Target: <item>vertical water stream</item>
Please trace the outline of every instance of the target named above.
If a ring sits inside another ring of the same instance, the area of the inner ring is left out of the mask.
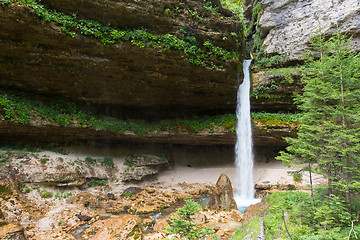
[[[236,201],[239,209],[242,210],[250,205],[260,201],[261,200],[255,198],[254,192],[253,169],[253,155],[252,132],[251,126],[250,105],[250,70],[251,60],[245,60],[243,64],[244,79],[242,84],[239,87],[237,95],[237,107],[236,111],[237,119],[237,126],[236,130],[237,140],[235,148],[235,156],[236,172],[235,189],[236,191],[234,195]]]

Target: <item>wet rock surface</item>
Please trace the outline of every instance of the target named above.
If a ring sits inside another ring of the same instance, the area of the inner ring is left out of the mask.
[[[80,35],[72,37],[62,32],[58,26],[51,22],[46,22],[34,14],[26,7],[14,4],[0,8],[0,49],[0,86],[5,89],[14,89],[18,91],[40,95],[47,97],[69,99],[94,105],[105,114],[116,116],[151,118],[161,118],[222,112],[234,112],[236,104],[236,91],[239,83],[236,77],[236,61],[218,62],[224,68],[216,70],[209,67],[195,66],[181,56],[184,54],[172,50],[166,51],[160,48],[139,47],[130,43],[121,43],[105,47],[100,41]],[[44,1],[45,4],[71,14],[75,13],[87,19],[92,18],[127,29],[142,28],[154,33],[169,32],[183,37],[179,31],[180,27],[198,38],[199,44],[208,40],[227,48],[236,48],[236,38],[231,36],[231,32],[238,32],[236,18],[221,20],[219,15],[214,16],[203,8],[201,1],[187,1],[190,9],[204,15],[204,19],[201,23],[188,12],[187,7],[183,7],[183,13],[165,14],[166,9],[174,10],[176,3],[172,1],[144,1],[140,2],[132,0],[126,1],[86,0],[88,1]]]
[[[126,132],[119,134],[107,131],[97,130],[88,128],[72,127],[63,127],[51,125],[43,125],[39,126],[25,125],[4,121],[0,121],[0,132],[4,138],[0,139],[0,142],[15,144],[29,144],[29,141],[41,144],[54,144],[59,145],[84,143],[93,144],[97,142],[111,142],[115,143],[119,142],[140,143],[155,143],[180,144],[204,146],[225,145],[234,145],[236,142],[236,133],[222,127],[216,128],[212,131],[205,129],[197,133],[185,131],[180,132],[174,131],[159,131],[147,133],[142,135],[138,135],[132,132]],[[253,127],[253,136],[254,146],[288,146],[282,137],[292,137],[296,136],[296,125],[287,123],[281,124],[274,122],[265,124],[260,121],[255,120],[252,125]]]

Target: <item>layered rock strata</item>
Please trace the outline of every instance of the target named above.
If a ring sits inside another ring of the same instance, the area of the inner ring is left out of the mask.
[[[135,117],[169,117],[221,112],[233,112],[236,105],[236,92],[239,81],[236,77],[237,73],[237,63],[233,60],[224,61],[212,59],[214,63],[222,68],[201,67],[190,63],[183,53],[169,49],[138,46],[129,42],[124,42],[109,46],[105,46],[98,40],[78,34],[72,37],[64,33],[59,26],[52,22],[46,22],[31,12],[29,8],[15,4],[0,7],[0,87],[55,98],[64,98],[96,105],[106,114]],[[237,35],[240,30],[237,18],[232,17],[222,20],[220,15],[214,15],[204,9],[200,1],[189,1],[176,13],[177,5],[172,1],[144,1],[140,2],[132,0],[119,2],[109,1],[43,1],[49,6],[69,14],[77,14],[81,18],[98,20],[116,27],[128,29],[138,28],[154,34],[169,33],[180,38],[195,37],[198,47],[206,41],[229,50],[242,50],[236,41],[241,42],[241,37]],[[166,15],[167,9],[172,13]],[[195,17],[201,17],[201,21]]]
[[[307,0],[303,1],[297,0],[262,0],[261,5],[263,12],[258,27],[261,32],[261,36],[265,38],[263,45],[265,54],[270,55],[285,55],[288,60],[301,60],[305,49],[306,49],[312,36],[317,32],[325,33],[329,35],[338,31],[352,37],[351,43],[353,48],[360,51],[360,2],[356,0],[336,0],[332,1],[312,0]]]

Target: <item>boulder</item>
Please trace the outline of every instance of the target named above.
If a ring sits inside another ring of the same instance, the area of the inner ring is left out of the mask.
[[[232,209],[237,209],[237,206],[235,200],[233,196],[233,191],[230,179],[229,178],[226,174],[222,173],[219,178],[216,184],[216,185],[211,187],[211,193],[209,202],[207,206],[207,209],[216,210],[226,210],[228,211]]]

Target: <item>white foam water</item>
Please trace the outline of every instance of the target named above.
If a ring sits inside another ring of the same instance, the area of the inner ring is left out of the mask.
[[[239,87],[237,95],[237,107],[236,111],[237,119],[237,126],[236,130],[237,140],[235,148],[235,162],[236,168],[235,191],[234,197],[237,203],[239,210],[242,211],[250,205],[261,201],[261,199],[256,199],[254,192],[253,169],[253,163],[254,159],[253,155],[252,132],[251,126],[250,105],[250,70],[251,60],[244,60],[243,66],[244,78],[243,83]]]

